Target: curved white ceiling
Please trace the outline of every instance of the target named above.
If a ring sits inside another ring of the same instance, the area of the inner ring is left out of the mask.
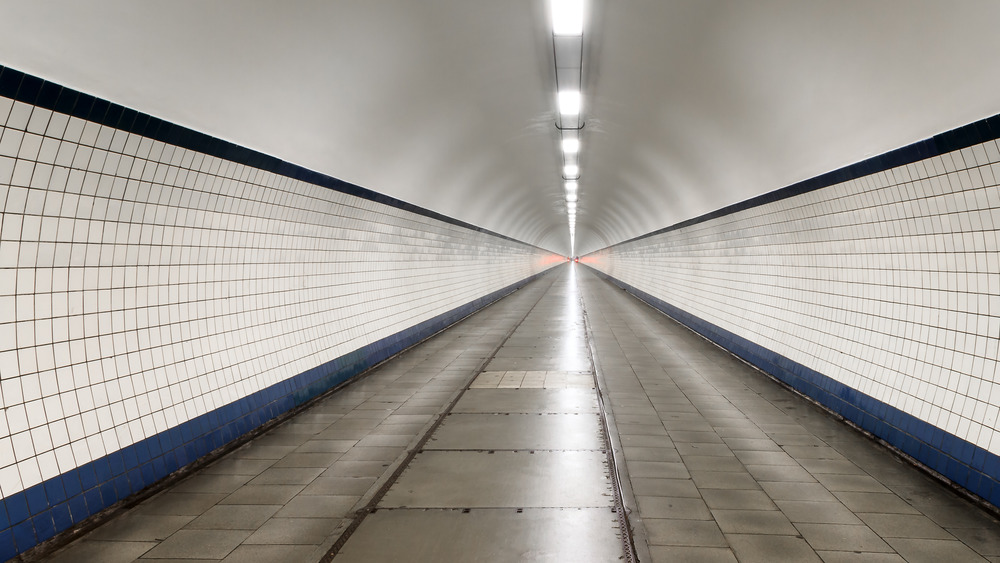
[[[0,63],[143,111],[551,250],[569,254],[557,145],[551,43],[544,0],[344,0],[332,1],[164,0],[159,2],[50,0],[45,2],[0,2]],[[1000,18],[1000,3],[994,1],[834,0],[817,1],[593,0],[585,39],[584,120],[577,245],[578,254],[660,228],[1000,112],[1000,36],[993,29]]]

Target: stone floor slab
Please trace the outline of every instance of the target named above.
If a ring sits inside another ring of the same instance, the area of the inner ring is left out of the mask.
[[[726,538],[729,542],[733,551],[741,563],[771,563],[782,561],[801,563],[821,563],[821,559],[804,539],[795,536],[767,535],[753,535],[727,534]]]
[[[380,503],[381,507],[465,508],[510,507],[585,507],[612,506],[613,499],[604,462],[605,453],[592,451],[526,452],[505,452],[426,451],[417,455]],[[474,481],[465,477],[471,474],[478,476]]]
[[[616,535],[617,527],[613,514],[606,509],[526,509],[520,513],[510,509],[474,509],[467,513],[457,510],[379,510],[364,521],[334,560],[338,563],[385,561],[481,561],[518,563],[524,561],[620,561],[621,547]],[[448,530],[448,541],[439,541],[442,530]]]
[[[252,533],[246,530],[180,530],[145,554],[144,558],[154,559],[169,558],[194,559],[222,559],[226,557],[235,549]]]
[[[491,449],[499,450],[599,450],[605,447],[599,416],[595,414],[541,414],[505,413],[501,414],[451,414],[438,429],[428,443],[423,447],[427,450]]]
[[[583,389],[469,389],[462,397],[456,405],[452,412],[456,414],[466,413],[598,413],[597,401],[593,390]]]

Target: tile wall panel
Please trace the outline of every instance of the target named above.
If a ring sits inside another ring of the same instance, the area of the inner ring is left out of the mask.
[[[936,138],[830,176],[825,187],[803,186],[599,251],[584,261],[709,337],[831,407],[993,503],[1000,503],[1000,466],[995,455],[1000,453],[1000,371],[998,367],[1000,336],[1000,149],[988,130],[971,143]],[[953,150],[931,149],[964,144]]]
[[[148,128],[152,136],[107,123],[124,123],[128,110],[102,102],[99,120],[72,101],[63,112],[59,102],[85,96],[65,90],[44,104],[34,103],[33,79],[0,69],[0,151],[0,494],[0,560],[27,549],[306,398],[448,324],[558,262],[550,253],[352,186],[342,191],[301,179],[322,176],[169,124]]]

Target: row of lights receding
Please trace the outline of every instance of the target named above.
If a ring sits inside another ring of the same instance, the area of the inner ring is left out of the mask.
[[[561,128],[562,132],[560,146],[563,157],[563,175],[571,254],[575,254],[575,233],[578,199],[578,183],[580,172],[578,161],[580,149],[579,127]],[[554,46],[559,37],[580,37],[578,65],[582,66],[582,38],[584,26],[584,0],[550,0],[551,13],[553,28]],[[560,83],[557,95],[557,105],[561,120],[570,117],[579,118],[582,108],[582,95],[580,89],[565,89]],[[560,62],[556,50],[557,82]]]

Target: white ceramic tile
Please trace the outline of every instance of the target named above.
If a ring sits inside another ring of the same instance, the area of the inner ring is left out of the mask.
[[[992,434],[981,432],[982,413],[998,404],[978,386],[998,376],[996,358],[1000,305],[992,306],[999,284],[997,250],[1000,198],[993,169],[1000,151],[991,143],[799,196],[602,251],[590,258],[595,267],[678,307],[781,354],[1000,454]],[[946,384],[930,389],[925,382]]]
[[[0,469],[0,492],[7,495],[149,436],[548,268],[541,251],[429,218],[65,116],[0,98],[0,161],[3,221],[0,237],[0,329],[0,358],[5,434],[20,435],[20,448],[27,458]],[[213,389],[206,374],[222,371],[229,383]]]

